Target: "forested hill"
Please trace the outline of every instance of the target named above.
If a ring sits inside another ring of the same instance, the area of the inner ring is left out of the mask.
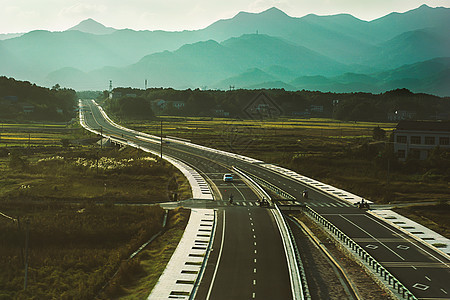
[[[0,120],[28,121],[41,121],[64,122],[68,121],[75,116],[75,108],[77,96],[75,91],[70,89],[61,89],[57,84],[51,89],[41,87],[26,81],[19,81],[12,78],[0,77]]]

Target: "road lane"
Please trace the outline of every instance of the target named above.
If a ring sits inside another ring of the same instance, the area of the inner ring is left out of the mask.
[[[201,166],[204,172],[220,172],[227,169],[220,169],[225,166],[229,168],[234,165],[248,172],[272,182],[301,201],[309,205],[333,223],[351,238],[366,238],[371,240],[359,243],[367,250],[380,262],[385,263],[385,267],[400,280],[404,283],[407,288],[419,297],[434,299],[448,299],[448,282],[450,282],[449,258],[411,239],[397,229],[381,221],[371,221],[372,216],[367,216],[366,212],[360,210],[347,203],[338,200],[331,196],[315,190],[296,180],[285,176],[258,165],[191,147],[183,144],[172,143],[163,150],[169,154],[187,161],[195,157],[194,165],[202,161]],[[120,131],[107,124],[95,109],[93,113],[98,120],[98,124],[93,117],[87,117],[90,126],[97,129],[101,125],[119,136],[122,134],[127,138],[136,140],[132,134]],[[387,237],[394,239],[391,243],[382,240],[387,236],[379,236],[378,233],[385,233],[386,228],[394,233]],[[376,239],[381,240],[385,246],[381,244],[375,249],[366,248],[368,244],[377,243]],[[309,191],[310,199],[303,199],[300,192],[307,187]],[[141,143],[158,151],[159,144]],[[235,222],[232,212],[229,222],[227,213],[227,224]],[[211,167],[207,161],[215,161],[217,166]],[[341,217],[335,218],[336,214],[344,215],[351,223]],[[407,249],[395,248],[400,245],[404,245]],[[261,222],[266,224],[270,222],[267,218]],[[243,220],[235,220],[243,225]],[[362,232],[359,228],[365,229]],[[400,257],[406,258],[403,261]]]
[[[247,186],[236,176],[234,182],[223,182],[222,177],[224,173],[230,173],[230,167],[224,166],[223,162],[216,162],[214,156],[194,153],[189,149],[174,149],[166,145],[164,151],[167,154],[181,160],[205,174],[215,183],[224,200],[215,206],[219,207],[218,220],[218,226],[211,255],[202,281],[198,290],[196,299],[206,299],[208,292],[210,299],[292,299],[291,289],[287,264],[281,237],[272,215],[269,210],[260,207],[256,204],[258,198],[251,189]],[[98,111],[91,105],[94,114],[86,116],[86,124],[93,128],[102,127],[103,132],[126,138],[143,147],[148,147],[158,152],[160,145],[136,139],[134,134],[128,133],[115,128],[105,122]],[[233,206],[228,201],[229,194],[233,194]]]

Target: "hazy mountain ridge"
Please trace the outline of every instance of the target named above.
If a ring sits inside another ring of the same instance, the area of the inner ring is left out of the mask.
[[[75,30],[83,32],[88,33],[99,35],[104,34],[110,34],[118,30],[115,29],[110,27],[107,27],[100,23],[90,18],[85,20],[84,20],[75,26],[71,27],[72,28],[67,29],[67,31],[71,31]]]
[[[249,70],[258,69],[267,75],[261,84],[311,89],[329,84],[329,89],[361,85],[362,89],[382,89],[388,79],[398,84],[405,84],[404,78],[380,78],[382,71],[396,69],[406,64],[413,64],[448,55],[450,39],[447,33],[450,22],[450,9],[422,6],[405,13],[394,13],[370,22],[364,21],[347,14],[328,16],[307,15],[301,18],[293,18],[276,8],[259,13],[240,13],[230,19],[218,21],[201,30],[179,32],[119,30],[107,27],[93,20],[86,20],[64,32],[33,31],[17,38],[0,41],[0,70],[5,75],[33,81],[51,86],[56,83],[80,89],[105,89],[110,79],[118,85],[142,87],[144,79],[148,79],[150,86],[195,87],[203,86],[218,87],[227,82],[238,87],[258,86],[254,80],[243,82],[251,77]],[[350,76],[345,73],[356,74],[365,73],[374,80],[361,76]],[[294,79],[308,78],[306,85]],[[321,79],[314,83],[313,78]]]

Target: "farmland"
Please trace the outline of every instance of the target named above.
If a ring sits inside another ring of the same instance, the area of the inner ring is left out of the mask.
[[[126,293],[122,286],[130,285],[131,276],[138,274],[149,279],[144,287],[138,288],[147,294],[166,264],[179,239],[189,215],[185,212],[170,212],[165,235],[159,237],[167,242],[163,248],[157,240],[143,251],[144,256],[128,261],[129,255],[161,229],[164,212],[156,203],[167,201],[175,191],[182,200],[190,197],[190,189],[184,177],[174,167],[135,149],[100,148],[95,142],[98,138],[75,126],[40,124],[4,124],[0,144],[0,213],[0,237],[3,241],[0,246],[0,299],[76,299],[111,298]],[[27,289],[24,291],[24,273],[25,239],[27,228],[29,229],[29,261]],[[164,253],[155,256],[151,253]]]

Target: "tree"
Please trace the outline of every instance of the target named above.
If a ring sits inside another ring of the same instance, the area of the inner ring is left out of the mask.
[[[373,139],[376,140],[384,140],[386,137],[386,131],[382,129],[378,126],[373,129]]]

